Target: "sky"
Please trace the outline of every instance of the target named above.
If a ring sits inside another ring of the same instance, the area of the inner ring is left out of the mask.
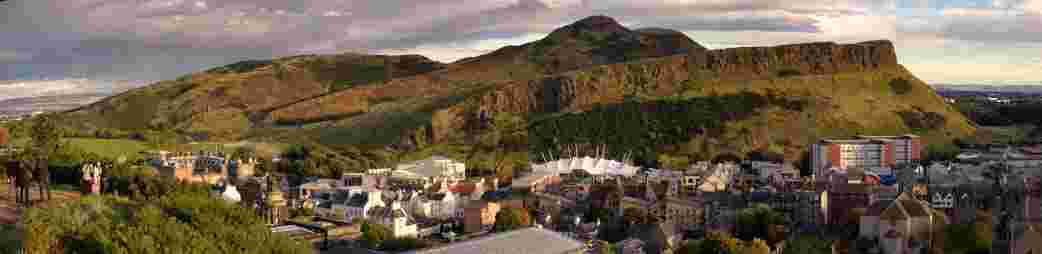
[[[0,99],[56,93],[114,92],[243,60],[305,54],[327,54],[348,52],[382,54],[420,54],[445,62],[486,53],[503,46],[520,44],[541,38],[555,28],[591,15],[609,15],[630,28],[660,27],[678,30],[711,49],[823,41],[846,43],[882,39],[894,41],[900,62],[922,79],[932,84],[1042,85],[1042,0],[587,0],[154,0],[10,0],[0,2]]]

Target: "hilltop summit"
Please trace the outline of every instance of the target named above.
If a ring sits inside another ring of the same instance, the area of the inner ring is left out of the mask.
[[[542,39],[447,64],[436,63],[420,56],[376,56],[362,55],[304,56],[235,64],[130,91],[66,114],[65,120],[85,131],[113,128],[128,130],[169,130],[206,140],[258,140],[294,143],[313,142],[354,151],[389,148],[407,152],[433,145],[475,145],[502,122],[515,122],[525,138],[506,145],[515,152],[546,149],[571,142],[605,142],[614,150],[639,149],[645,163],[655,163],[657,154],[698,159],[715,153],[744,154],[752,150],[770,150],[785,154],[787,159],[798,160],[809,141],[821,136],[909,133],[921,134],[927,142],[945,142],[971,134],[975,130],[964,117],[898,63],[893,44],[886,40],[847,44],[818,42],[768,47],[748,47],[708,50],[681,32],[659,28],[629,29],[607,16],[591,16],[554,30]]]

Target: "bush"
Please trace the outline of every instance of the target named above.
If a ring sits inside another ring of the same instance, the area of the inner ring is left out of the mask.
[[[899,115],[908,127],[914,130],[929,130],[941,128],[946,121],[946,117],[936,112],[925,112],[918,110],[913,111],[904,111],[898,112]]]
[[[385,240],[381,245],[380,250],[387,252],[400,252],[421,249],[431,246],[429,242],[415,238],[394,238],[396,239]]]
[[[377,249],[381,247],[384,242],[393,237],[393,233],[390,229],[383,225],[377,223],[363,222],[360,228],[362,235],[359,239],[363,244],[369,248]]]
[[[531,225],[531,219],[528,211],[523,209],[511,208],[506,208],[500,210],[496,215],[496,220],[492,230],[499,232],[508,231],[524,227]]]
[[[906,94],[912,90],[912,83],[907,80],[903,78],[895,78],[888,83],[892,91],[897,94],[900,95]]]
[[[300,208],[298,209],[294,209],[290,210],[290,217],[313,216],[313,212],[311,209],[305,208]]]
[[[23,245],[28,254],[61,253],[242,253],[294,254],[312,253],[310,247],[292,240],[288,236],[272,233],[262,220],[251,211],[237,205],[217,200],[204,195],[188,193],[180,193],[157,200],[137,202],[106,196],[90,196],[45,208],[39,207],[26,210],[24,221],[27,234]]]
[[[782,69],[777,72],[777,76],[782,78],[802,75],[802,74],[799,70],[793,69]]]

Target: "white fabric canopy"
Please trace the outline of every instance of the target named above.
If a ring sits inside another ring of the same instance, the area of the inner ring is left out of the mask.
[[[534,172],[541,172],[558,174],[569,173],[576,169],[582,169],[593,175],[619,175],[630,176],[635,175],[638,171],[640,167],[625,164],[618,161],[596,158],[584,157],[586,158],[575,158],[561,159],[543,164],[533,164],[532,168]]]

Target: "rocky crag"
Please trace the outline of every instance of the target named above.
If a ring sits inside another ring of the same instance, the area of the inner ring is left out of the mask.
[[[819,137],[836,135],[917,133],[938,144],[973,133],[973,125],[899,64],[893,44],[888,41],[871,41],[852,44],[818,43],[708,50],[681,33],[658,28],[630,30],[607,17],[594,16],[557,29],[543,39],[447,64],[437,63],[418,56],[305,56],[236,64],[139,89],[69,113],[93,128],[163,128],[185,133],[203,133],[211,139],[248,139],[283,142],[316,142],[336,147],[352,146],[409,151],[442,144],[466,145],[481,142],[490,133],[511,129],[524,138],[508,146],[518,151],[538,152],[573,143],[609,143],[614,150],[641,148],[644,164],[689,160],[712,156],[765,150],[780,153],[790,160],[798,160],[805,151],[806,144]],[[121,122],[126,117],[146,120]]]

